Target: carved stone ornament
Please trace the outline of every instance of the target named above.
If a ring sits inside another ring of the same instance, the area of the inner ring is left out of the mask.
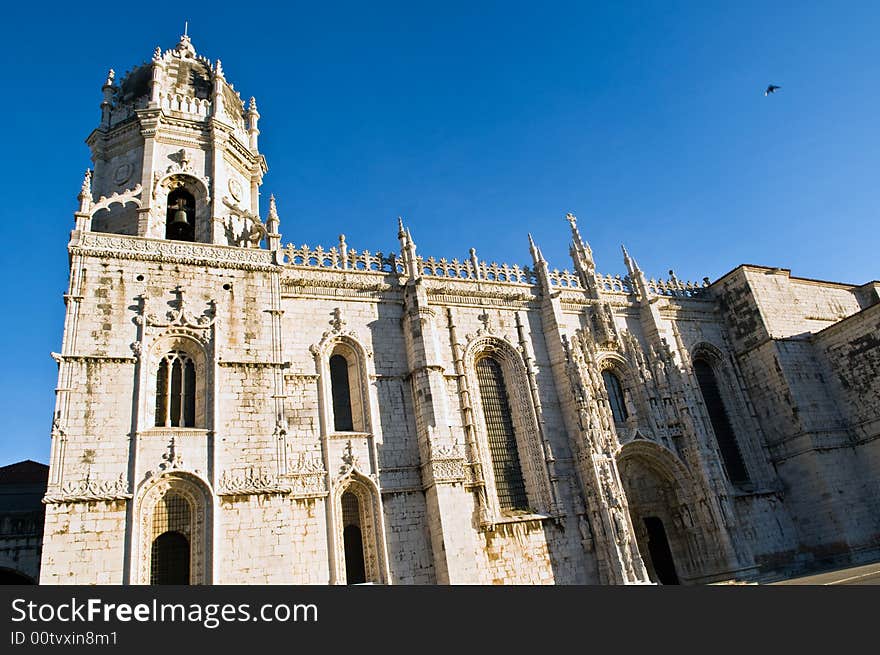
[[[170,241],[162,239],[152,239],[91,232],[80,233],[78,240],[71,244],[71,250],[85,256],[105,257],[109,256],[124,260],[154,261],[255,271],[276,271],[277,267],[272,262],[272,252],[263,249],[233,248],[225,246],[213,246],[209,244]]]
[[[46,503],[84,502],[95,501],[106,501],[130,499],[132,495],[128,489],[128,485],[123,474],[113,480],[100,480],[92,478],[88,474],[84,479],[63,484],[57,491],[49,490],[43,500]]]
[[[162,456],[162,463],[158,464],[161,471],[169,471],[184,468],[182,457],[177,450],[175,437],[172,435],[167,451]]]
[[[90,205],[89,209],[90,215],[94,216],[94,214],[100,210],[109,208],[111,204],[119,204],[124,205],[128,203],[134,203],[140,208],[142,204],[141,194],[142,188],[139,183],[133,188],[115,193],[108,197],[102,196],[94,203]]]
[[[358,339],[357,333],[352,330],[345,330],[346,324],[341,308],[337,307],[332,312],[333,317],[329,322],[331,326],[331,330],[325,331],[322,335],[321,340],[316,344],[310,345],[310,351],[317,360],[326,350],[329,343],[343,337],[347,338],[355,342],[369,359],[373,356],[372,350],[364,346]]]
[[[289,486],[291,495],[300,498],[324,496],[327,494],[326,481],[326,472],[319,456],[306,453],[300,453],[296,462],[285,479]]]
[[[119,185],[121,185],[128,181],[134,171],[134,167],[132,163],[128,162],[124,162],[117,167],[114,172],[114,182]]]
[[[229,192],[232,197],[235,201],[240,201],[243,195],[243,191],[241,183],[235,178],[231,178],[228,183]]]
[[[344,476],[359,468],[359,461],[353,452],[351,440],[348,440],[345,447],[341,458],[343,463],[340,469],[340,475]]]
[[[431,447],[431,473],[435,482],[467,482],[469,472],[466,460],[458,443]]]
[[[178,296],[176,303],[177,307],[167,312],[164,321],[153,314],[145,314],[147,325],[155,327],[182,327],[194,329],[205,329],[211,327],[216,319],[216,303],[214,299],[208,300],[209,310],[201,315],[195,316],[188,312],[183,289],[178,286],[174,291]]]
[[[237,495],[278,494],[285,494],[291,491],[290,487],[282,483],[277,475],[269,473],[265,473],[260,469],[249,468],[237,475],[224,471],[219,481],[219,489],[218,494],[222,496]]]

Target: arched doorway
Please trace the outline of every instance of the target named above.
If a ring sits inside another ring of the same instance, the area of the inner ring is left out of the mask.
[[[211,512],[210,493],[202,481],[184,472],[175,471],[161,476],[142,492],[138,510],[140,524],[132,578],[135,584],[174,584],[193,585],[210,584],[211,560],[212,555],[210,538]]]
[[[387,584],[389,577],[386,550],[378,491],[370,479],[355,470],[351,470],[341,479],[337,481],[333,497],[333,558],[331,584]]]
[[[624,445],[618,458],[618,465],[639,549],[651,580],[659,584],[685,584],[699,576],[704,564],[703,538],[692,517],[689,488],[691,484],[686,472],[672,453],[652,442],[637,440]]]
[[[366,582],[366,569],[364,555],[364,547],[360,522],[361,511],[358,497],[349,491],[345,491],[342,496],[341,502],[343,515],[343,543],[347,584],[361,584]]]
[[[160,585],[188,585],[190,581],[190,546],[189,541],[182,533],[175,531],[169,531],[161,534],[153,541],[151,552],[151,584]]]

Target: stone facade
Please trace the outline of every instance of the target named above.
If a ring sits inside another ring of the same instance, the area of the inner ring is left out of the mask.
[[[481,262],[474,251],[460,261],[422,257],[402,220],[397,225],[400,253],[357,251],[341,237],[331,248],[282,245],[276,202],[271,198],[264,222],[259,213],[259,188],[268,167],[259,151],[256,102],[245,104],[224,77],[221,64],[200,57],[185,36],[176,47],[104,86],[101,125],[89,137],[95,169],[86,173],[69,245],[71,270],[53,430],[41,583],[147,584],[178,575],[195,584],[381,583],[386,584],[607,584],[754,580],[828,563],[861,561],[880,555],[879,283],[857,286],[792,278],[788,270],[742,265],[712,284],[648,279],[624,249],[627,277],[600,275],[574,216],[568,215],[574,272],[552,269],[530,237],[531,265],[520,267]]]

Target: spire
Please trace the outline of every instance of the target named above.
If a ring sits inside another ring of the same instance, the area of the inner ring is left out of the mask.
[[[193,58],[196,54],[190,38],[188,35],[188,20],[185,24],[184,34],[180,36],[180,40],[175,49],[182,54],[180,55],[187,54]]]
[[[102,101],[100,106],[101,110],[101,127],[106,129],[110,126],[112,102],[114,89],[115,71],[111,68],[108,72],[106,79],[102,87]]]
[[[280,220],[277,210],[276,201],[273,193],[269,199],[269,206],[266,219],[267,239],[267,245],[269,250],[277,250],[280,246],[280,236],[279,232]]]
[[[641,272],[637,264],[630,256],[625,246],[626,245],[621,244],[621,247],[624,259],[624,262],[631,276],[635,276],[636,274]]]
[[[598,292],[595,280],[595,264],[590,246],[582,238],[577,227],[577,219],[575,215],[570,212],[565,217],[569,223],[572,234],[572,243],[570,249],[570,254],[573,260],[574,266],[580,277],[582,286],[596,297]]]
[[[533,259],[533,262],[536,268],[538,267],[540,263],[544,262],[542,254],[540,250],[536,245],[531,234],[532,233],[528,233],[528,237],[530,248],[530,252]]]
[[[405,227],[401,217],[399,215],[398,220],[398,237],[401,247],[401,254],[408,276],[412,279],[420,278],[417,265],[416,248],[415,244],[409,229]]]
[[[541,287],[543,293],[549,296],[552,292],[550,282],[548,265],[541,250],[536,244],[529,232],[528,237],[530,247],[530,251],[534,265],[534,272],[538,282]]]
[[[250,148],[255,152],[258,150],[258,136],[260,132],[258,128],[258,123],[260,115],[257,109],[257,105],[254,97],[252,96],[249,101],[248,108],[246,114],[248,127],[249,141]]]
[[[621,246],[624,258],[624,262],[627,268],[632,287],[632,291],[640,296],[643,301],[647,301],[649,297],[649,293],[648,284],[644,274],[638,266],[637,262],[631,257],[623,244]]]
[[[88,213],[92,202],[91,181],[92,173],[90,169],[86,169],[80,192],[78,196],[78,199],[80,203],[80,213]]]
[[[588,243],[583,240],[577,227],[577,217],[570,212],[566,214],[566,219],[569,223],[571,228],[573,245],[576,250],[593,266],[592,251]]]

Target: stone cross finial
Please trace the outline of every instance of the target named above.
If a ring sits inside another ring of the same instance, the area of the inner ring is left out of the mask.
[[[490,316],[485,308],[482,313],[477,316],[483,325],[483,329],[487,331],[487,332],[491,331],[489,326]]]
[[[334,318],[330,322],[330,323],[334,330],[338,332],[342,330],[346,323],[342,315],[342,309],[338,307],[333,310],[332,315],[333,313]]]
[[[172,436],[167,449],[166,453],[163,454],[161,458],[163,461],[159,466],[160,469],[165,470],[172,470],[180,468],[183,466],[183,461],[181,456],[177,451],[175,438]]]

